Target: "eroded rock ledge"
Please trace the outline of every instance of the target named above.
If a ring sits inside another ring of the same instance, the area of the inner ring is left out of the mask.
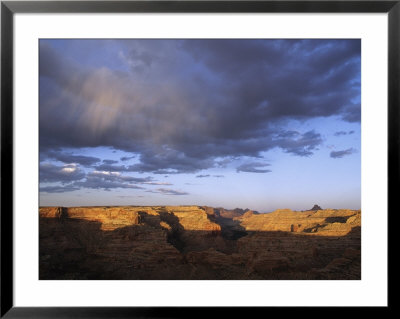
[[[254,211],[237,209],[231,210],[201,206],[126,206],[120,207],[40,207],[39,246],[39,279],[247,279],[361,279],[361,212],[352,210],[314,210],[299,212],[288,210],[280,210],[267,214],[260,214]]]

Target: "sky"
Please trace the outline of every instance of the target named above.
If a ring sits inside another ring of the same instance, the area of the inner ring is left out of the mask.
[[[204,205],[229,209],[240,208],[268,212],[281,208],[305,210],[317,204],[323,208],[361,209],[361,41],[357,39],[65,39],[40,39],[39,44],[39,188],[41,206],[166,205]]]

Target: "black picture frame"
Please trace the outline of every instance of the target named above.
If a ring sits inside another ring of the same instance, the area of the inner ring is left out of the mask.
[[[190,307],[120,307],[116,308],[102,307],[15,307],[13,301],[13,107],[13,21],[15,13],[101,13],[136,12],[186,13],[245,12],[294,13],[298,12],[321,13],[388,13],[388,137],[388,216],[390,220],[398,211],[399,168],[400,116],[400,1],[347,1],[340,1],[1,1],[1,282],[1,317],[12,318],[133,318],[171,318],[182,317],[189,318],[195,315],[207,315],[226,316],[226,309],[222,307],[211,309],[207,307],[194,309]],[[260,309],[241,307],[233,311],[238,315],[248,314],[250,310],[260,310]],[[306,314],[309,310],[304,307],[291,307],[290,310]],[[380,309],[389,309],[392,303],[389,296],[388,306]],[[394,225],[388,222],[388,234],[393,234],[389,227]],[[388,265],[390,260],[388,253]]]

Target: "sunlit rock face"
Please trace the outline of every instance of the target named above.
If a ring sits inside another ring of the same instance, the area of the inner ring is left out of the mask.
[[[300,212],[283,209],[265,215],[248,209],[229,210],[202,206],[127,206],[123,207],[39,207],[39,279],[203,279],[343,279],[361,279],[361,212],[352,210],[312,210]]]
[[[286,209],[284,210],[277,210],[271,213],[245,216],[233,218],[240,221],[240,225],[247,231],[275,231],[292,232],[308,234],[312,233],[321,236],[343,236],[349,233],[354,226],[361,226],[361,212],[350,210],[320,210],[297,212]]]

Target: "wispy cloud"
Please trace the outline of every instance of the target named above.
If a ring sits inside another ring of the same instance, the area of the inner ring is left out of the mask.
[[[150,181],[148,182],[142,182],[142,184],[151,185],[164,185],[169,186],[174,184],[167,182],[162,182]]]
[[[71,185],[66,185],[62,186],[48,186],[40,187],[39,191],[43,193],[61,193],[75,191],[80,189],[81,188]]]
[[[125,157],[121,157],[120,160],[123,161],[127,161],[131,159],[135,158],[135,156],[123,156]]]
[[[333,158],[342,158],[342,157],[350,155],[356,152],[356,150],[352,148],[349,148],[349,149],[337,151],[331,151],[330,153],[330,157]]]
[[[200,175],[196,175],[196,178],[207,178],[209,177],[222,178],[225,176],[223,175],[214,175],[206,174],[202,174]]]
[[[149,190],[146,192],[157,193],[158,193],[166,195],[188,195],[189,193],[182,191],[175,190],[171,189],[159,188],[155,190]]]
[[[90,172],[87,176],[90,177],[95,177],[102,178],[105,180],[122,182],[143,183],[147,183],[152,181],[153,179],[150,177],[146,177],[142,178],[142,177],[127,176],[123,175],[119,172],[109,171],[96,171],[98,170]]]
[[[241,172],[260,173],[267,173],[272,171],[268,169],[259,169],[261,168],[270,166],[270,164],[266,163],[250,162],[252,163],[246,163],[239,166],[236,170],[237,172]]]
[[[130,183],[125,181],[117,180],[119,179],[113,180],[107,179],[103,177],[92,175],[88,175],[86,179],[87,180],[76,182],[72,185],[86,188],[99,189],[109,190],[118,188],[129,189],[142,189],[144,188],[139,186],[134,183]]]
[[[339,131],[334,133],[334,136],[338,136],[349,135],[354,134],[354,130],[350,130],[352,131]]]
[[[313,153],[322,142],[322,138],[321,135],[313,130],[303,133],[298,132],[294,131],[285,131],[279,133],[274,141],[280,147],[287,153],[303,157],[307,157],[313,155]]]
[[[118,163],[118,161],[114,160],[107,159],[103,159],[103,161],[102,162],[106,164],[110,164],[109,165]]]

